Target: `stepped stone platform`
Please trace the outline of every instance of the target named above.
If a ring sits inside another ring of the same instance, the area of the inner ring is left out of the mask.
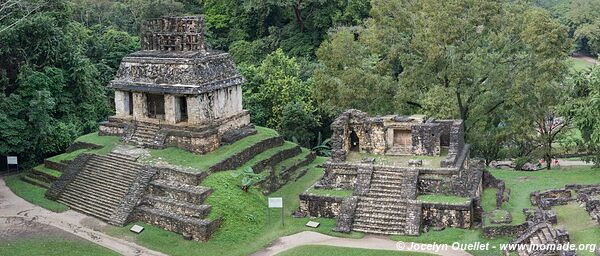
[[[302,208],[306,215],[314,216],[323,214],[337,218],[336,231],[343,232],[356,231],[381,235],[418,235],[430,226],[445,227],[471,228],[480,217],[479,205],[482,191],[482,175],[484,167],[477,163],[471,163],[469,156],[469,145],[464,143],[463,120],[438,120],[421,115],[405,116],[394,115],[370,117],[362,111],[351,109],[341,114],[332,124],[332,158],[324,164],[325,174],[313,187],[314,189],[331,190],[352,190],[352,195],[341,199],[328,196],[308,196],[304,193],[300,196]],[[424,202],[417,199],[421,195],[435,195],[465,198],[464,202],[451,204]]]

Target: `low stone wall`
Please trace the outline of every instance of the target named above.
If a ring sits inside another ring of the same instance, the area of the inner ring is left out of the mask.
[[[472,227],[473,221],[473,202],[462,205],[455,205],[440,203],[422,203],[422,226],[441,227],[451,227],[468,229]]]
[[[346,163],[331,162],[329,161],[324,164],[325,172],[323,177],[316,186],[322,188],[329,188],[334,189],[336,188],[353,190],[357,180],[358,170],[358,166]]]
[[[316,158],[316,154],[314,152],[310,152],[303,160],[297,162],[278,173],[276,169],[271,169],[269,174],[266,177],[266,178],[255,184],[260,187],[264,195],[265,194],[269,194],[277,190],[289,182],[293,178],[293,174],[300,168],[312,162]],[[303,175],[307,172],[302,172],[301,175]]]
[[[252,124],[237,129],[233,129],[225,132],[221,135],[221,140],[220,144],[223,145],[230,144],[235,142],[243,138],[253,135],[257,134],[257,130],[256,130],[254,125]]]
[[[276,153],[272,156],[266,159],[264,159],[256,163],[252,166],[252,168],[255,173],[259,173],[263,171],[266,167],[271,166],[273,166],[282,161],[286,159],[291,158],[301,153],[301,149],[298,145],[294,147],[280,151]]]
[[[219,134],[217,129],[209,129],[202,132],[196,132],[177,130],[165,129],[160,131],[163,132],[165,137],[164,146],[170,147],[168,146],[176,147],[192,152],[202,154],[216,150],[220,144],[220,139]]]
[[[145,207],[138,207],[132,216],[132,220],[145,222],[155,226],[161,227],[166,230],[181,234],[185,237],[199,241],[208,241],[212,235],[219,227],[222,221],[221,218],[210,221],[199,219],[183,217],[179,215],[171,214],[165,214],[154,209]]]
[[[157,172],[154,179],[160,179],[176,181],[182,183],[190,185],[197,185],[207,176],[208,176],[207,172],[198,171],[190,170],[177,169],[165,167],[152,167],[157,170]]]
[[[255,156],[264,151],[271,148],[280,146],[285,142],[281,136],[266,139],[257,143],[230,157],[210,167],[208,171],[214,172],[218,171],[231,170],[238,168],[251,159]]]
[[[44,161],[44,166],[48,168],[53,169],[58,171],[63,172],[67,169],[68,165],[68,163],[62,163],[56,162],[46,159]]]
[[[514,225],[487,226],[483,227],[483,232],[484,236],[488,239],[492,239],[505,236],[514,236],[521,233],[526,231],[529,227],[529,223],[525,221],[525,223]]]
[[[573,200],[572,194],[570,189],[554,189],[550,190],[532,192],[530,195],[532,205],[537,206],[543,209],[548,209],[553,206],[560,205],[564,205]]]
[[[126,123],[120,122],[115,122],[110,120],[108,121],[104,121],[99,123],[99,130],[98,134],[102,136],[104,135],[109,136],[124,136],[126,133],[128,129],[128,125]]]
[[[82,149],[99,149],[103,147],[102,145],[101,145],[90,143],[80,141],[76,141],[70,145],[66,150],[66,152],[71,152]]]
[[[300,211],[307,214],[309,216],[314,217],[335,218],[340,214],[342,205],[344,198],[340,197],[313,195],[304,193],[299,195],[300,203]]]
[[[425,175],[420,175],[418,181],[418,186],[419,194],[452,194],[452,178],[448,176],[436,175],[427,174]]]
[[[83,167],[92,156],[93,155],[87,154],[81,154],[71,162],[58,180],[54,182],[50,188],[46,191],[45,196],[52,200],[57,200],[62,194],[65,190],[68,185],[74,180],[79,173]]]

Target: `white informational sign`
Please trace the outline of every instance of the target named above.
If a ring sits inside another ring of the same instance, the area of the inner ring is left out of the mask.
[[[312,221],[310,221],[305,224],[308,227],[315,228],[319,227],[320,223],[318,222]]]
[[[271,208],[283,208],[283,201],[282,197],[269,197],[268,200],[268,207]]]
[[[18,158],[15,156],[7,156],[7,164],[10,165],[17,165],[18,163]]]
[[[131,231],[138,234],[142,232],[144,229],[144,227],[138,225],[134,225],[130,230]]]

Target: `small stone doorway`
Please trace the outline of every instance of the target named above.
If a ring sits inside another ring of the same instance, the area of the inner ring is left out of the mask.
[[[126,102],[127,109],[126,113],[129,115],[133,115],[134,104],[133,103],[133,93],[131,92],[127,92],[126,94],[126,98],[127,104]]]
[[[164,120],[165,116],[165,102],[164,97],[163,95],[155,94],[147,94],[147,103],[148,117],[151,118]]]
[[[184,96],[180,96],[176,97],[176,104],[177,108],[176,111],[176,116],[177,122],[187,122],[188,118],[187,105],[187,98]]]
[[[351,131],[350,136],[350,151],[354,151],[358,152],[359,150],[359,142],[360,144],[359,138],[356,133],[355,131]]]

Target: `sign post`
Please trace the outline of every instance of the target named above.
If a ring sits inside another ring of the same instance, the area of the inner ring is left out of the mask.
[[[7,156],[7,171],[10,172],[10,165],[16,165],[16,169],[18,172],[18,157],[16,156]]]
[[[283,198],[281,197],[269,197],[268,200],[268,222],[270,225],[270,209],[273,208],[280,208],[281,210],[281,216],[282,226],[284,226],[284,217],[283,202]]]

